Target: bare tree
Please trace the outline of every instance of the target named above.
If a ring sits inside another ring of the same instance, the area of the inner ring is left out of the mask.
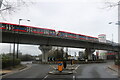
[[[0,0],[0,9],[3,1],[3,0]]]
[[[118,4],[119,0],[118,0],[118,2],[116,2],[106,1],[105,3],[105,7],[103,8],[109,8],[110,9],[115,7],[119,5],[120,5],[119,2]]]
[[[5,14],[10,15],[13,13],[14,13],[19,10],[20,10],[22,6],[27,6],[31,3],[33,2],[29,0],[26,1],[30,1],[28,3],[24,0],[13,0],[15,1],[9,0],[0,0],[0,16],[3,17],[4,20],[5,18],[4,19]]]

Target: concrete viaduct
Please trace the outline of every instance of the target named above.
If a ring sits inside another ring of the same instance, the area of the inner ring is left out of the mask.
[[[120,53],[120,46],[118,45],[113,45],[108,43],[104,43],[92,41],[82,40],[78,39],[64,38],[66,37],[62,38],[64,37],[53,36],[40,34],[28,33],[23,32],[19,32],[19,35],[18,32],[10,31],[0,31],[2,38],[0,42],[3,43],[18,43],[18,38],[19,40],[19,44],[30,44],[39,45],[54,46],[65,47],[80,48],[85,48],[86,50],[86,54],[87,52],[88,56],[92,49],[93,51],[93,49],[96,50],[94,49],[101,50],[109,50],[113,51],[118,52]]]

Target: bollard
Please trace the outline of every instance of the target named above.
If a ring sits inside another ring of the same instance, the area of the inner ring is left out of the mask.
[[[67,65],[66,61],[63,61],[63,66],[66,70]]]
[[[62,72],[63,70],[63,63],[64,62],[60,61],[58,63],[58,71]]]

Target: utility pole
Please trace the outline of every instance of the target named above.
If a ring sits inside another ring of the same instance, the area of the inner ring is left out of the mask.
[[[14,32],[14,36],[13,34],[14,39],[13,48],[13,63],[12,64],[14,68],[15,62],[15,30]]]
[[[120,0],[118,3],[118,43],[120,46]],[[118,55],[118,59],[120,59],[120,51],[119,49]]]

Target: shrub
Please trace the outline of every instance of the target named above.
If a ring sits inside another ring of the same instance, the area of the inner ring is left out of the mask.
[[[118,59],[115,60],[115,65],[120,65],[120,60]]]
[[[5,68],[10,67],[14,65],[15,67],[15,65],[19,65],[21,61],[19,60],[21,59],[16,59],[15,58],[14,63],[13,65],[13,60],[11,59],[2,59],[2,68]]]

